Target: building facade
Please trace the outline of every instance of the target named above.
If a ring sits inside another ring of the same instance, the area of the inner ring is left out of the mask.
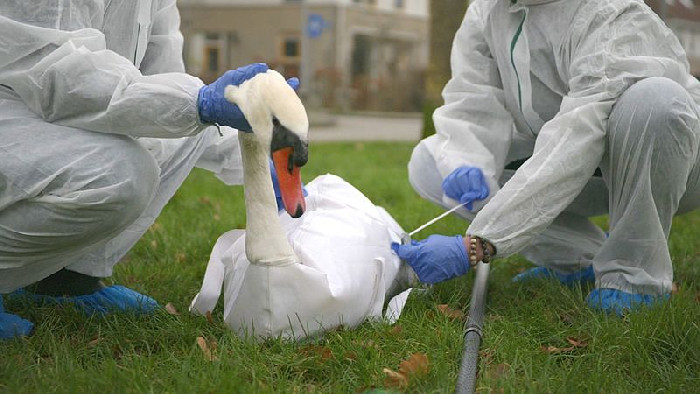
[[[286,76],[299,76],[302,83],[301,93],[308,106],[345,110],[420,111],[424,97],[425,74],[429,62],[430,0],[177,0],[182,16],[182,30],[185,37],[185,63],[189,72],[210,83],[224,71],[254,62],[266,62]],[[694,0],[644,0],[659,15],[676,34],[687,53],[692,73],[700,78],[700,5]]]
[[[301,80],[301,94],[309,106],[344,110],[419,111],[423,94],[424,74],[428,63],[429,25],[429,0],[178,0],[182,21],[182,31],[185,38],[185,61],[188,71],[209,83],[226,70],[254,62],[265,62],[287,77],[298,76]]]

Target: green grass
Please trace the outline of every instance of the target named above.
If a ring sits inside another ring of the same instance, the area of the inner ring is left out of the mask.
[[[205,171],[195,171],[168,205],[156,224],[117,268],[112,281],[151,295],[162,304],[172,303],[181,315],[171,315],[162,311],[150,317],[123,315],[86,318],[70,308],[35,307],[9,302],[7,308],[37,323],[34,337],[0,343],[0,392],[22,393],[57,392],[221,392],[357,392],[385,388],[383,368],[398,370],[399,363],[417,351],[429,355],[429,375],[412,380],[408,392],[453,392],[461,356],[463,322],[440,313],[436,306],[443,303],[467,312],[473,274],[435,286],[431,292],[411,297],[397,326],[367,322],[356,329],[332,331],[312,345],[272,340],[259,343],[244,342],[233,335],[222,322],[221,299],[211,324],[203,317],[190,316],[186,308],[199,288],[211,247],[222,232],[245,225],[241,187],[226,187]],[[674,274],[680,290],[669,303],[620,318],[606,317],[587,309],[584,300],[589,288],[568,288],[546,281],[513,285],[509,279],[529,264],[519,257],[496,261],[491,269],[486,320],[479,369],[479,391],[528,392],[697,392],[700,385],[700,211],[676,219],[670,243],[674,261]],[[311,147],[310,161],[303,173],[306,182],[323,173],[334,173],[349,181],[377,204],[385,207],[405,229],[412,229],[440,213],[440,209],[418,198],[407,182],[406,165],[413,145],[409,143],[317,143]],[[463,233],[466,224],[451,216],[436,224],[428,231],[445,234]],[[215,341],[217,361],[207,361],[195,342],[199,336]],[[568,347],[567,337],[585,341],[585,346],[561,353],[544,352],[543,347]]]

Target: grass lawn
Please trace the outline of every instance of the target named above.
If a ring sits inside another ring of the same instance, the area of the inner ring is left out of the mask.
[[[190,301],[199,289],[210,251],[217,237],[228,229],[245,227],[242,189],[226,187],[208,173],[195,170],[165,210],[157,222],[116,270],[112,281],[151,295],[163,305],[171,302],[179,315],[161,311],[150,317],[119,315],[86,318],[70,308],[38,307],[8,302],[6,308],[36,323],[36,334],[31,338],[0,343],[0,392],[20,393],[67,392],[199,392],[359,392],[392,387],[383,369],[399,370],[399,363],[417,352],[428,355],[429,374],[412,377],[406,392],[453,392],[462,349],[463,319],[459,313],[443,313],[440,305],[467,312],[473,274],[438,285],[426,294],[412,295],[397,325],[367,322],[356,329],[334,331],[312,343],[295,344],[275,339],[256,344],[239,340],[222,324],[222,298],[211,322],[186,312]],[[588,309],[584,301],[589,288],[567,288],[549,280],[515,285],[509,279],[530,265],[519,256],[494,262],[491,269],[486,320],[479,369],[479,391],[522,392],[699,392],[700,380],[700,211],[676,218],[670,241],[678,290],[669,303],[620,318],[603,316]],[[408,231],[440,213],[440,209],[420,199],[407,182],[406,167],[413,143],[315,143],[310,150],[310,161],[303,173],[306,182],[323,173],[336,173],[364,192],[375,203],[385,207]],[[464,232],[465,223],[449,216],[415,238],[424,238],[430,233],[456,234]],[[203,337],[213,349],[214,361],[207,359],[197,343],[197,337]],[[606,218],[597,218],[603,227]]]

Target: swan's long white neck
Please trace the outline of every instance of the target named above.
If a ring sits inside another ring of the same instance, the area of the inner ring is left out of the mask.
[[[239,132],[238,136],[241,149],[244,177],[244,189],[246,213],[246,231],[245,248],[248,259],[252,264],[269,265],[283,265],[298,262],[298,259],[288,241],[279,220],[277,205],[270,173],[269,160],[269,148],[266,149],[252,133]]]
[[[245,198],[247,222],[246,227],[246,254],[250,263],[265,265],[281,265],[294,263],[299,261],[288,241],[280,222],[269,166],[271,144],[273,136],[273,117],[277,118],[281,123],[294,130],[299,137],[305,140],[308,129],[308,119],[302,103],[294,91],[280,74],[272,70],[259,74],[237,86],[230,85],[225,88],[225,99],[238,105],[253,129],[253,133],[239,132],[238,136],[241,149],[244,174]]]

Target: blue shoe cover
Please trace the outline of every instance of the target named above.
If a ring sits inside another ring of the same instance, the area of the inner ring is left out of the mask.
[[[545,267],[537,267],[529,269],[511,278],[513,282],[521,282],[535,279],[546,278],[555,278],[561,283],[568,286],[572,286],[577,283],[594,282],[595,278],[593,267],[590,266],[579,271],[572,273],[564,274]]]
[[[68,304],[73,305],[79,310],[88,315],[98,314],[103,315],[113,312],[127,312],[141,314],[150,314],[160,306],[154,299],[122,286],[110,286],[88,295],[84,295],[68,297],[60,296],[56,297],[52,296],[34,294],[20,289],[12,294],[31,299],[33,302],[43,304]]]
[[[34,324],[16,315],[10,314],[5,312],[1,295],[0,297],[0,340],[5,340],[23,336],[29,336],[33,332]]]
[[[650,306],[661,301],[669,300],[670,295],[666,294],[659,296],[644,294],[634,294],[615,289],[605,288],[600,289],[596,288],[589,293],[586,299],[587,304],[593,309],[605,312],[609,314],[613,313],[620,317],[622,316],[624,312],[633,310],[642,306]]]

